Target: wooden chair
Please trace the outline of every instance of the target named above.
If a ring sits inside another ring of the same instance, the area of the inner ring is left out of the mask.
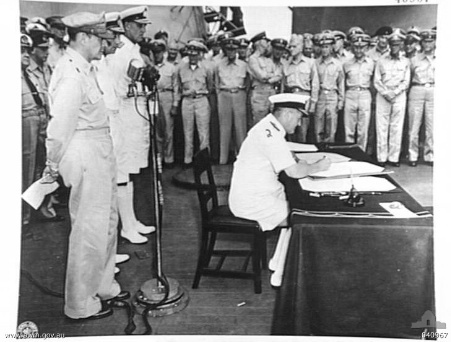
[[[196,272],[192,288],[194,289],[198,288],[201,276],[229,277],[234,278],[246,278],[254,280],[254,289],[255,293],[261,293],[261,268],[266,269],[267,265],[266,238],[264,233],[257,222],[236,217],[231,212],[227,205],[218,205],[218,196],[211,165],[210,157],[208,149],[203,149],[196,154],[193,161],[193,165],[194,177],[200,204],[202,222],[201,237],[201,243]],[[226,233],[248,235],[252,235],[252,241],[248,250],[230,249],[215,249],[216,238],[219,233]],[[244,257],[244,262],[241,270],[225,270],[221,269],[227,256]],[[219,256],[219,261],[215,267],[210,266],[212,256]],[[251,258],[252,260],[252,272],[248,272],[247,267]]]

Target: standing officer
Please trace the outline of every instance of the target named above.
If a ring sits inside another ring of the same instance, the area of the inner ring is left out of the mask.
[[[230,140],[232,133],[232,126],[234,127],[235,143],[238,152],[246,134],[246,85],[248,81],[247,64],[243,61],[237,58],[237,50],[239,46],[239,40],[230,38],[223,41],[223,47],[227,58],[221,60],[216,66],[214,72],[215,87],[217,92],[218,98],[219,127],[220,131],[220,164],[226,164],[228,160]]]
[[[345,62],[353,58],[352,53],[351,53],[344,48],[344,45],[346,37],[345,33],[337,30],[338,31],[333,31],[332,33],[335,39],[335,43],[333,48],[334,52],[334,56],[343,64]]]
[[[346,88],[344,110],[345,142],[354,143],[358,144],[362,151],[366,151],[369,124],[371,115],[371,94],[369,90],[374,72],[374,61],[365,55],[371,38],[365,34],[353,34],[351,40],[354,57],[343,65],[343,69],[345,77],[345,84]]]
[[[432,166],[434,157],[433,154],[433,126],[434,104],[435,63],[436,31],[432,30],[426,30],[421,32],[421,42],[422,52],[415,57],[411,59],[412,86],[409,93],[408,100],[409,130],[409,166],[416,166],[418,158],[418,150],[419,130],[424,116],[425,128],[425,136],[424,153],[423,158],[425,162]]]
[[[240,150],[237,160],[234,164],[229,197],[229,203],[232,213],[239,217],[257,221],[263,231],[271,230],[280,225],[287,225],[289,210],[283,185],[278,178],[279,173],[283,171],[291,178],[302,178],[316,172],[328,169],[330,165],[330,160],[325,158],[313,164],[309,164],[294,157],[285,139],[285,135],[293,133],[297,125],[301,124],[300,117],[306,114],[306,104],[309,96],[296,94],[278,94],[270,97],[270,101],[274,104],[273,114],[268,114],[250,130]]]
[[[146,16],[147,6],[138,6],[122,11],[120,15],[125,33],[120,36],[120,41],[123,46],[114,53],[111,58],[111,70],[115,92],[118,99],[118,121],[116,127],[121,132],[113,132],[113,134],[122,137],[122,144],[116,144],[115,149],[118,171],[117,179],[118,185],[118,207],[122,225],[121,236],[133,243],[146,243],[148,239],[140,234],[149,234],[156,229],[152,226],[146,226],[136,219],[133,204],[133,180],[130,175],[139,174],[142,168],[147,168],[148,162],[150,140],[148,115],[147,110],[147,98],[143,96],[136,96],[129,92],[133,79],[127,74],[131,64],[138,68],[144,68],[145,64],[141,55],[139,43],[142,42],[146,27],[151,22]],[[139,80],[136,84],[136,91],[142,92],[144,87]],[[149,109],[154,110],[154,101],[149,101]]]
[[[248,52],[249,54],[249,40],[245,38],[240,38],[239,41],[238,53],[238,57],[239,59],[245,61],[243,62],[247,62],[249,57]]]
[[[164,55],[166,51],[166,44],[164,40],[158,39],[151,42],[151,48],[154,54],[155,61],[155,65],[160,75],[157,85],[158,95],[161,113],[158,115],[163,115],[165,124],[164,127],[163,151],[164,163],[167,168],[172,168],[174,165],[174,149],[173,145],[174,119],[178,112],[179,100],[179,92],[175,65],[165,60]]]
[[[283,58],[283,57],[287,50],[288,42],[284,39],[278,38],[271,40],[271,44],[272,50],[271,55],[275,68],[275,74],[281,76],[281,80],[275,84],[276,93],[279,93],[281,90],[281,82],[283,75],[283,71],[284,67],[287,63],[287,60]]]
[[[43,93],[40,89],[39,81],[28,69],[31,60],[30,55],[33,43],[31,39],[28,35],[22,34],[20,39],[21,45],[21,54],[22,104],[22,191],[25,191],[36,179],[36,168],[39,134],[42,130],[43,123],[47,121],[46,114],[45,103]],[[27,204],[23,203],[22,222],[24,226],[30,224],[31,211],[31,207]]]
[[[268,98],[276,93],[275,87],[278,82],[280,82],[282,75],[276,74],[276,69],[273,60],[267,57],[270,51],[269,39],[266,36],[266,32],[261,32],[253,37],[251,40],[255,49],[254,53],[249,57],[248,66],[251,77],[251,93],[250,97],[253,121],[253,125],[254,125],[270,112],[270,103]]]
[[[179,64],[178,55],[179,57],[179,48],[177,43],[175,42],[170,42],[167,49],[168,50],[167,53],[166,61],[176,66]]]
[[[66,34],[66,28],[64,24],[61,19],[61,16],[52,16],[45,19],[49,27],[52,37],[49,41],[49,54],[47,62],[52,70],[55,68],[57,62],[64,54],[67,43],[65,40]]]
[[[376,46],[368,51],[368,56],[373,59],[375,63],[382,57],[389,55],[390,49],[388,42],[388,37],[391,33],[392,35],[393,30],[391,27],[387,26],[383,26],[376,31],[375,35],[377,38],[377,42]]]
[[[316,61],[316,66],[318,71],[320,86],[318,101],[314,117],[314,124],[316,143],[325,142],[329,143],[335,141],[335,136],[337,128],[338,111],[343,108],[344,96],[344,75],[342,65],[340,61],[333,57],[334,36],[328,33],[324,33],[321,38],[319,43],[321,47],[321,58]]]
[[[314,59],[309,58],[303,55],[303,39],[301,35],[292,34],[288,48],[292,57],[290,62],[284,69],[282,87],[282,92],[287,93],[295,93],[309,96],[309,103],[307,111],[311,116],[315,111],[315,109],[318,98],[319,84],[319,77]],[[308,115],[301,116],[301,125],[296,127],[292,140],[303,143],[307,142],[307,133],[310,123],[310,119]]]
[[[213,91],[213,75],[212,70],[201,62],[201,54],[207,52],[207,48],[200,42],[193,40],[187,44],[189,62],[181,62],[177,74],[178,87],[182,100],[181,107],[185,142],[184,165],[185,168],[190,167],[192,163],[193,153],[194,125],[196,126],[200,143],[200,149],[208,148],[210,145],[210,105],[208,99],[208,95]]]
[[[383,57],[376,64],[374,80],[374,84],[377,91],[376,104],[376,123],[377,145],[377,161],[383,165],[386,163],[393,166],[399,167],[399,160],[406,104],[406,91],[409,87],[410,75],[410,68],[408,59],[402,56],[401,53],[405,36],[401,30],[395,29],[388,39],[390,46],[390,55]]]
[[[72,319],[93,318],[102,318],[112,314],[112,310],[106,301],[114,297],[124,299],[131,295],[125,291],[121,292],[119,284],[114,279],[115,256],[117,241],[117,208],[116,165],[105,106],[91,61],[101,58],[105,38],[112,38],[111,34],[106,30],[104,14],[98,15],[85,12],[70,15],[62,19],[68,29],[70,41],[66,53],[59,61],[54,71],[49,89],[52,120],[49,121],[47,141],[47,165],[43,175],[50,182],[55,181],[60,173],[67,187],[71,187],[69,205],[71,228],[67,260],[64,314]]]

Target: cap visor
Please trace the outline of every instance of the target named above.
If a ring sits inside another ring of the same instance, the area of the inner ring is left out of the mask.
[[[132,20],[135,22],[141,24],[151,24],[152,22],[148,19],[135,19],[137,20]]]

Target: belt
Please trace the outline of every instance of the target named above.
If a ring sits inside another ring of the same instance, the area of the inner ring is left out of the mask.
[[[327,95],[328,94],[334,92],[336,93],[338,91],[334,90],[324,89],[320,89],[320,92]]]
[[[193,94],[191,95],[183,95],[184,98],[188,98],[195,99],[201,98],[205,96],[207,96],[207,94]]]
[[[165,88],[161,89],[158,89],[159,92],[172,92],[174,91],[173,88]]]
[[[370,89],[368,87],[364,87],[352,86],[354,87],[349,87],[345,89],[348,91],[366,91]]]
[[[275,86],[271,84],[264,84],[262,85],[256,85],[252,86],[252,89],[255,90],[271,90],[275,88]]]
[[[238,87],[236,88],[220,88],[220,91],[224,91],[232,93],[236,93],[240,91],[245,90],[246,89]]]
[[[435,83],[429,82],[431,83],[412,83],[412,86],[420,86],[430,88],[428,87],[433,87]]]
[[[109,135],[110,129],[107,127],[103,127],[105,128],[89,129],[75,130],[75,136],[86,137],[97,137]]]
[[[39,116],[46,115],[46,111],[45,108],[41,107],[42,108],[37,108],[22,110],[22,116],[23,118],[28,117]]]
[[[291,93],[297,93],[301,92],[310,94],[311,92],[310,90],[306,90],[301,88],[302,87],[295,86],[291,86],[293,87],[287,87],[287,91]]]

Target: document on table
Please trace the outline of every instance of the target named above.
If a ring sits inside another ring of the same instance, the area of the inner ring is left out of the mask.
[[[367,162],[355,161],[347,161],[349,162],[332,163],[329,169],[325,171],[321,171],[310,175],[310,177],[315,178],[320,178],[343,177],[356,177],[360,175],[372,175],[377,174],[383,172],[384,168]]]
[[[309,164],[315,163],[321,159],[325,156],[329,158],[330,159],[332,163],[337,163],[346,162],[350,160],[350,158],[336,153],[324,152],[315,152],[313,153],[295,153],[297,158],[307,162]]]
[[[42,178],[35,182],[22,194],[22,198],[31,206],[36,210],[42,203],[46,195],[51,193],[55,191],[59,186],[58,182],[48,183],[42,183],[43,178]]]
[[[417,215],[405,207],[401,202],[395,201],[393,202],[379,203],[384,209],[391,213],[394,217],[403,218],[411,218],[418,217],[418,215]]]
[[[384,178],[368,176],[366,177],[349,178],[333,179],[315,179],[305,178],[298,180],[303,190],[320,193],[323,192],[349,192],[353,184],[357,191],[372,192],[387,192],[396,189],[396,186],[394,185],[388,180]]]
[[[318,149],[315,145],[311,144],[306,144],[290,142],[287,142],[288,145],[291,151],[296,152],[314,152],[318,151]]]

